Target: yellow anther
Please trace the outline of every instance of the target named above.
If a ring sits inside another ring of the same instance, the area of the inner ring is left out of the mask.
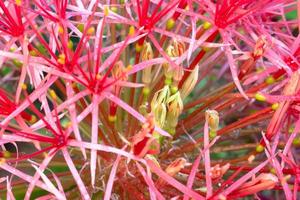
[[[64,63],[65,65],[65,61],[66,57],[65,54],[60,54],[58,57],[57,61],[58,63],[63,65]]]
[[[58,32],[59,34],[63,34],[64,32],[64,30],[62,26],[60,24],[58,27]]]
[[[207,52],[212,48],[208,47],[202,47],[202,50],[206,52]]]
[[[129,33],[128,31],[129,36],[134,36],[135,32],[135,30],[134,26],[130,26],[129,29]]]
[[[203,24],[203,29],[206,30],[210,29],[212,25],[210,22],[205,21]]]
[[[273,110],[277,110],[279,106],[279,103],[275,103],[274,104],[273,103],[271,107]]]
[[[114,122],[117,120],[117,116],[115,115],[109,115],[108,118],[109,122],[113,123]]]
[[[67,44],[67,47],[72,50],[74,45],[73,44],[73,43],[70,39]]]
[[[144,87],[142,91],[142,92],[144,96],[148,96],[150,93],[150,88],[148,87]]]
[[[265,83],[267,83],[269,85],[273,84],[275,81],[274,77],[272,76],[270,76],[266,78]]]
[[[84,24],[78,24],[77,27],[80,32],[83,32],[84,28]]]
[[[275,168],[271,168],[270,171],[271,172],[269,173],[276,174],[276,172]]]
[[[266,101],[266,97],[263,95],[259,93],[256,93],[255,95],[255,99],[258,101],[262,101],[262,102]]]
[[[299,146],[300,144],[300,138],[298,137],[294,139],[292,143],[294,144],[292,145]]]
[[[168,19],[166,25],[166,29],[169,30],[173,29],[175,25],[175,20],[173,18],[169,18],[171,19]]]
[[[11,157],[11,153],[8,151],[3,151],[2,153],[4,158],[10,158]]]
[[[264,146],[260,144],[256,146],[256,152],[260,153],[264,151]]]
[[[95,31],[95,29],[92,25],[92,27],[89,27],[87,31],[87,34],[90,35],[94,35]]]
[[[30,121],[28,121],[32,124],[36,122],[37,121],[37,117],[35,115],[31,115]]]
[[[18,6],[21,6],[22,2],[22,0],[15,0],[15,4]]]
[[[51,89],[49,92],[50,95],[52,99],[56,101],[57,100],[57,96],[54,90]]]
[[[30,50],[29,53],[31,56],[37,56],[38,54],[36,50]]]
[[[104,6],[104,8],[103,12],[105,16],[108,16],[109,14],[109,7],[108,6]]]
[[[138,53],[142,51],[143,47],[143,45],[141,45],[138,43],[137,42],[135,48],[137,53],[138,51]]]
[[[21,87],[22,87],[22,90],[27,90],[27,86],[24,82]]]

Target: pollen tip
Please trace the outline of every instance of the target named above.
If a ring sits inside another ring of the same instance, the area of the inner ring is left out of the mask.
[[[269,85],[273,84],[275,81],[274,77],[272,76],[270,76],[266,78],[265,83],[267,83]]]
[[[255,99],[258,101],[262,101],[262,102],[266,101],[266,97],[260,93],[256,93],[255,95]]]
[[[66,58],[65,54],[60,54],[58,57],[57,62],[60,64],[64,65],[65,64],[65,60]]]
[[[169,18],[171,19],[168,19],[166,25],[166,29],[169,30],[173,29],[175,25],[175,20],[173,18]]]
[[[109,115],[108,118],[109,122],[113,123],[117,120],[117,116],[115,115]]]
[[[205,21],[203,24],[203,29],[206,30],[210,29],[212,25],[210,22]]]
[[[22,0],[15,0],[15,4],[18,6],[21,6],[22,2]]]
[[[277,110],[279,106],[279,103],[275,103],[274,104],[273,103],[271,107],[273,110]]]
[[[89,35],[94,35],[95,33],[95,28],[92,26],[88,28],[87,33]]]
[[[108,6],[104,6],[103,12],[104,16],[108,16],[109,14],[109,7]]]
[[[129,29],[128,35],[130,36],[134,36],[135,32],[135,30],[134,26],[130,26]]]
[[[55,101],[57,100],[57,96],[54,90],[51,89],[49,92],[52,99]]]
[[[22,90],[27,90],[27,84],[23,83],[21,87],[22,87]]]
[[[29,122],[33,124],[34,123],[37,121],[37,117],[35,115],[31,115],[30,121]]]
[[[256,152],[259,153],[263,152],[264,150],[264,146],[260,144],[256,146]]]
[[[138,53],[142,51],[143,47],[143,45],[141,45],[138,43],[136,43],[135,49],[137,53],[138,51]]]
[[[62,26],[60,24],[58,27],[58,32],[59,34],[63,34],[64,32],[64,30]]]

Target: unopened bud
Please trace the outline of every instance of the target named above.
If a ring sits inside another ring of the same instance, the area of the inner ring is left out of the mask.
[[[165,122],[167,111],[166,102],[169,97],[170,93],[169,87],[167,86],[156,92],[151,102],[151,110],[154,115],[155,120],[157,124],[161,127],[163,127]]]
[[[141,53],[141,57],[142,61],[145,61],[153,59],[153,51],[150,43],[146,42],[145,41],[142,52]],[[152,66],[147,66],[142,72],[142,82],[146,84],[150,84],[152,79]]]
[[[167,115],[167,124],[168,128],[174,128],[177,126],[178,120],[179,117],[183,110],[183,103],[180,94],[179,90],[178,92],[171,96],[167,99],[168,110]]]
[[[197,83],[198,79],[198,76],[199,66],[198,64],[192,72],[191,72],[189,76],[183,84],[181,89],[180,90],[181,95],[182,99],[185,99],[192,91]]]
[[[219,126],[219,115],[217,111],[215,110],[207,110],[205,113],[206,120],[208,123],[208,127],[209,125],[210,130],[215,131],[217,131]]]

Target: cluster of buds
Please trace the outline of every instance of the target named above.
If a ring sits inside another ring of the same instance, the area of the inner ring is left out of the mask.
[[[174,94],[171,93],[170,88],[167,84],[162,89],[156,92],[152,100],[151,105],[151,110],[154,115],[156,124],[160,127],[168,131],[173,135],[175,134],[175,129],[177,125],[178,121],[178,119],[183,110],[183,103],[181,97],[180,92],[178,91]]]

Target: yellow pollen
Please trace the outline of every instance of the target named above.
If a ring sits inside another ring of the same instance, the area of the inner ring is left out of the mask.
[[[57,100],[57,96],[54,90],[51,89],[49,92],[52,99],[55,101]]]
[[[265,80],[265,84],[266,83],[269,85],[273,84],[275,81],[275,80],[273,76],[271,76],[267,77],[267,79]]]
[[[67,44],[68,48],[72,50],[73,48],[73,43],[70,39]]]
[[[94,35],[95,31],[95,28],[94,27],[90,27],[89,29],[88,27],[87,34],[90,35]]]
[[[3,157],[6,158],[10,158],[11,157],[11,153],[8,151],[3,151]]]
[[[141,45],[138,43],[136,43],[135,50],[136,48],[136,52],[141,52],[143,48],[143,45]]]
[[[66,58],[65,54],[60,54],[58,57],[57,61],[59,62],[57,63],[64,65],[65,64],[65,60]]]
[[[207,29],[211,28],[212,24],[209,22],[205,21],[203,24],[203,29],[205,30],[209,30]]]
[[[58,32],[59,34],[63,34],[64,30],[62,26],[60,24],[58,27]]]
[[[37,117],[35,115],[31,115],[31,118],[29,122],[31,123],[35,123],[37,121]]]
[[[255,95],[255,99],[258,101],[262,101],[262,102],[266,101],[266,97],[263,95],[259,93],[256,93]]]
[[[135,30],[134,26],[130,26],[129,29],[129,33],[128,31],[129,36],[134,36],[135,32]]]
[[[275,104],[271,104],[273,105],[271,106],[273,110],[277,110],[279,106],[279,103],[273,103]]]
[[[130,71],[132,69],[132,65],[128,65],[126,68],[127,71]]]
[[[256,152],[260,153],[264,151],[264,146],[260,144],[256,146]]]
[[[115,122],[117,118],[116,115],[109,115],[108,118],[109,122],[113,123],[114,122]]]
[[[22,0],[15,0],[15,4],[18,6],[21,6],[22,2]]]
[[[30,50],[29,53],[31,56],[37,56],[38,55],[36,51],[37,50]]]
[[[23,90],[27,90],[27,86],[24,82],[21,87],[22,87]]]
[[[108,6],[104,6],[104,11],[103,11],[105,16],[108,16],[109,14],[109,10]]]
[[[84,24],[78,24],[77,27],[80,32],[83,32],[84,28]]]
[[[175,25],[175,20],[173,18],[169,18],[171,19],[168,19],[166,25],[166,29],[169,30],[173,29]]]

